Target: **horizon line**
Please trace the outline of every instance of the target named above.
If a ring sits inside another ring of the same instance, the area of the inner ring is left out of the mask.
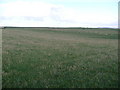
[[[101,28],[110,29],[120,29],[120,28],[116,27],[118,28],[106,27],[72,27],[74,26],[70,27],[61,27],[57,26],[59,27],[55,26],[45,26],[47,27],[43,26],[44,27],[40,26],[35,27],[37,26],[0,26],[0,28],[99,28],[103,29]]]

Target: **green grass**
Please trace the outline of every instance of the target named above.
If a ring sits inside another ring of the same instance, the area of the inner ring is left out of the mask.
[[[68,28],[69,29],[61,28],[62,29],[54,28],[5,28],[3,31],[3,66],[3,79],[2,84],[3,88],[105,88],[118,87],[118,38],[117,33],[118,35],[118,30],[114,29],[96,29]]]
[[[2,29],[0,29],[0,90],[2,87]]]

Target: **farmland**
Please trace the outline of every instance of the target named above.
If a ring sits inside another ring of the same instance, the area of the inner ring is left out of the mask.
[[[2,87],[5,88],[105,88],[118,87],[118,30],[116,29],[84,28],[4,28],[2,32],[2,40],[3,38],[2,45]]]

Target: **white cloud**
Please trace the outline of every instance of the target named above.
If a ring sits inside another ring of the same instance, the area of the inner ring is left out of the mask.
[[[20,1],[16,1],[18,2],[13,2],[1,5],[1,7],[5,8],[4,9],[4,11],[3,15],[6,16],[45,16],[49,14],[50,8],[52,5],[46,3],[40,2],[30,2]]]
[[[106,14],[106,10],[105,10],[101,12],[101,11],[88,10],[86,11],[81,9],[76,9],[64,6],[65,5],[58,5],[44,2],[38,1],[34,2],[34,1],[17,0],[19,1],[16,1],[0,4],[0,25],[10,26],[65,26],[77,26],[82,27],[80,26],[91,27],[99,27],[99,25],[104,26],[102,27],[107,26],[112,27],[116,27],[118,26],[114,24],[114,26],[110,24],[117,22],[117,16],[116,16],[109,11]],[[76,1],[78,0],[74,0]]]

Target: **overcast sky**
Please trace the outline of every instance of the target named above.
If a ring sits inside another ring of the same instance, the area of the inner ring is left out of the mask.
[[[26,26],[33,27],[31,26],[44,27],[108,27],[117,28],[118,26],[118,1],[120,0],[0,0],[0,26]]]

